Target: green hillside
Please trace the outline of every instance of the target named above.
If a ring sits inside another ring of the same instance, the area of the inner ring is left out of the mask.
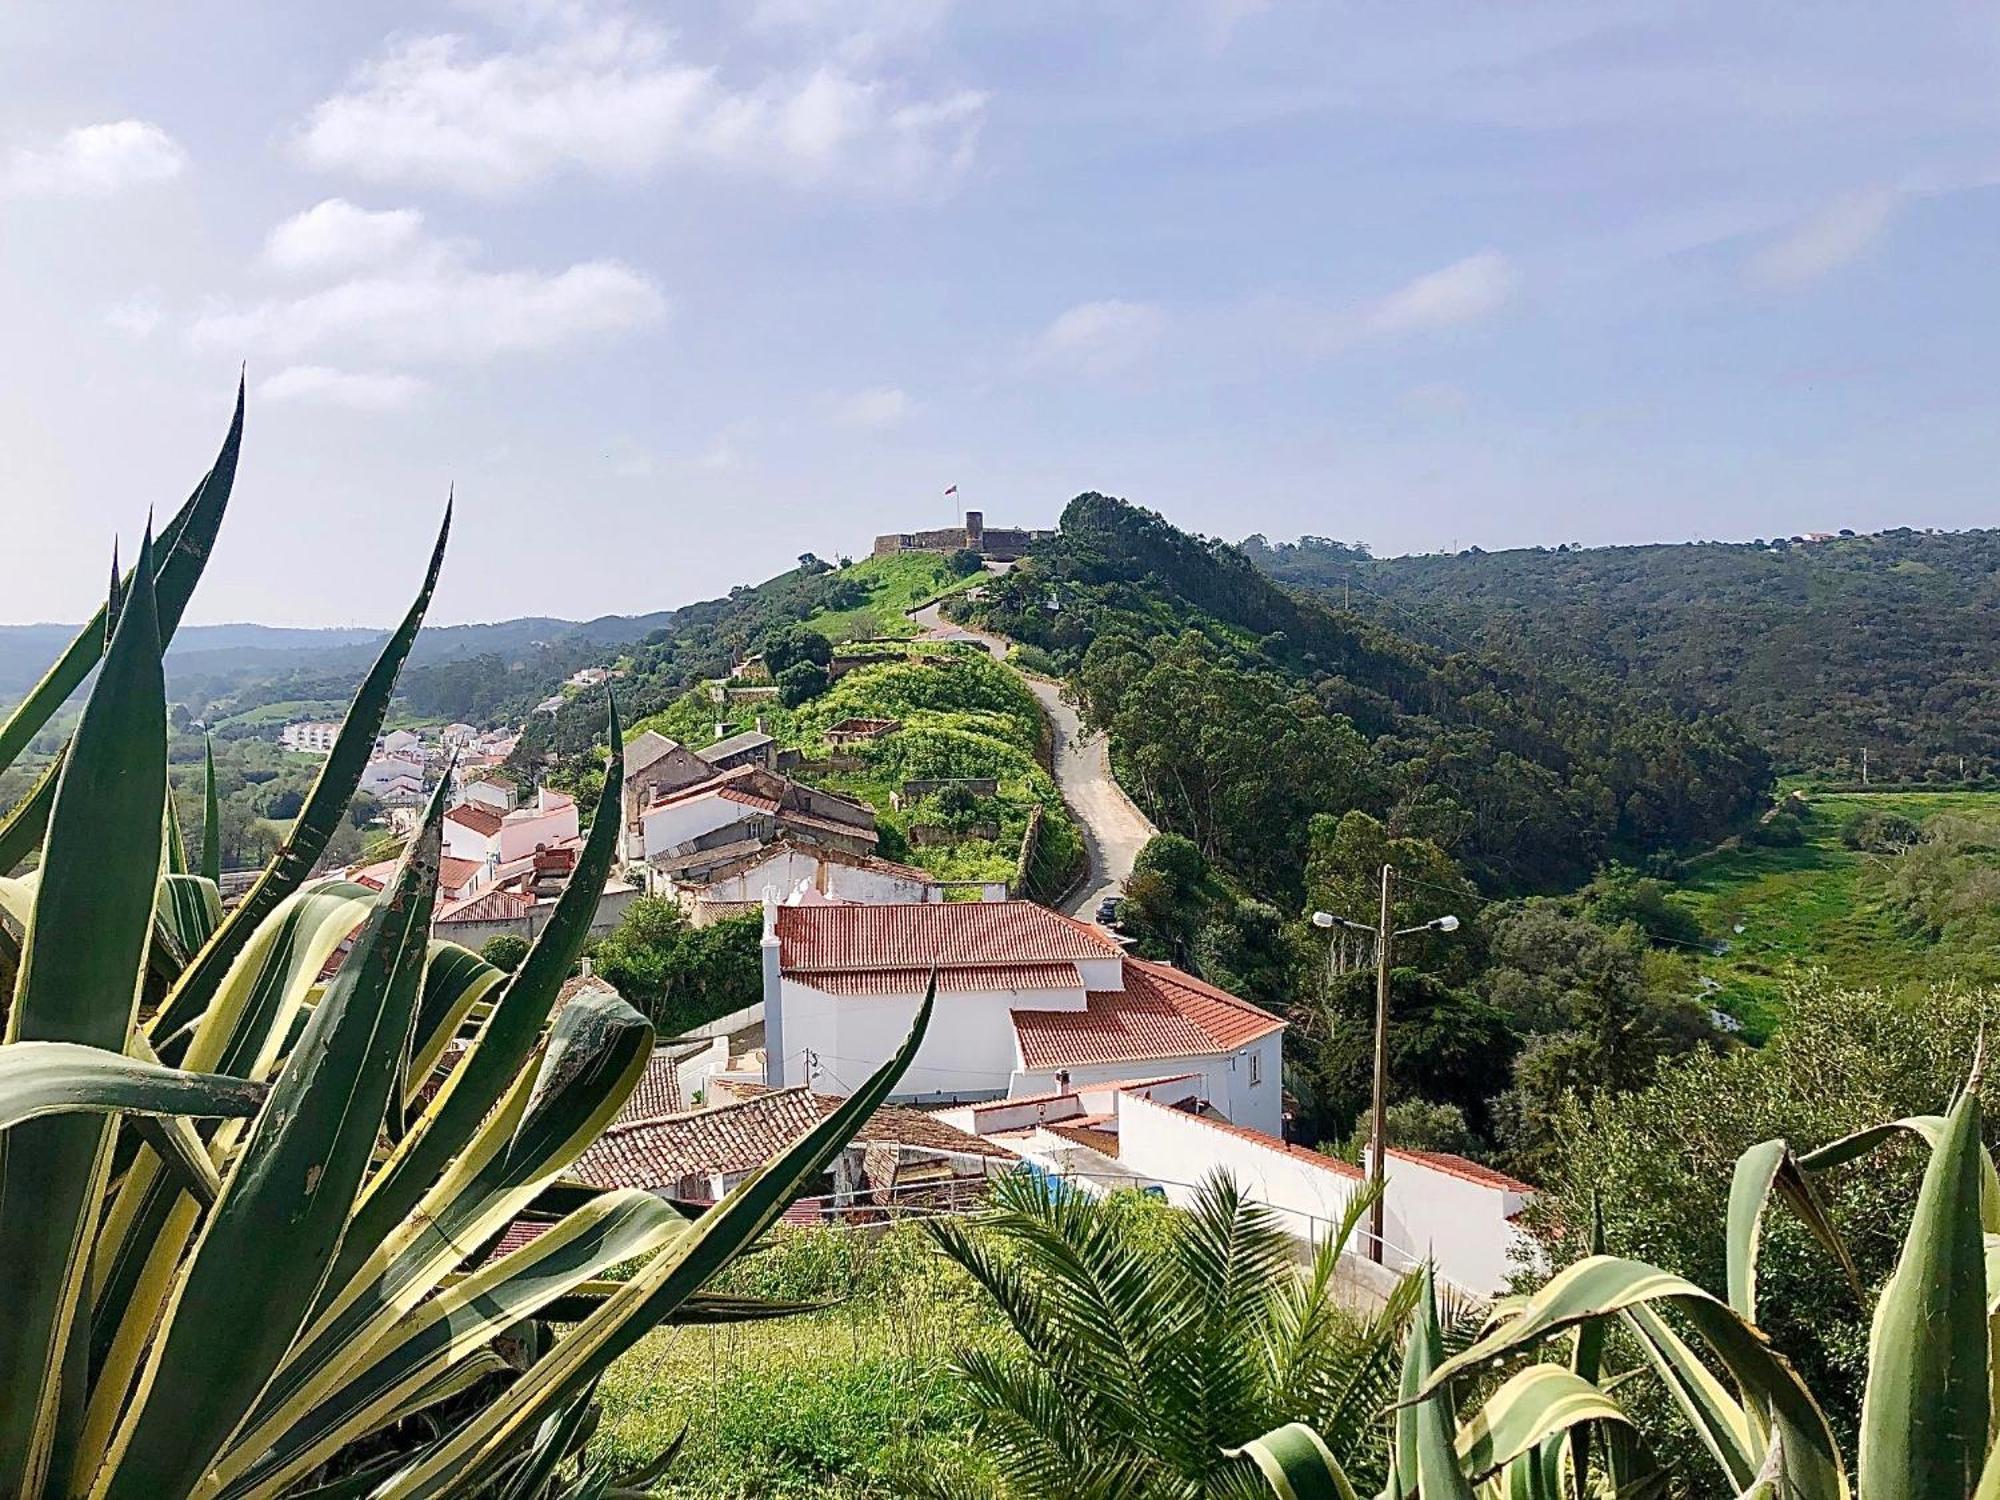
[[[1351,614],[1447,647],[1462,643],[1581,680],[1622,682],[1689,708],[1730,712],[1784,769],[1858,781],[1864,748],[1876,780],[2000,776],[2000,530],[1934,533],[1902,528],[1799,545],[1791,541],[1542,549],[1378,559],[1353,546],[1315,536],[1276,545],[1254,536],[1242,543],[1244,554],[1279,582],[1310,588]]]
[[[2000,792],[1812,795],[1806,803],[1802,842],[1788,848],[1738,843],[1692,862],[1677,889],[1720,954],[1698,958],[1699,975],[1714,988],[1712,1000],[1741,1019],[1753,1038],[1767,1035],[1781,1016],[1785,984],[1806,968],[1826,968],[1839,984],[1915,995],[1937,982],[1988,983],[2000,981],[2000,951],[1987,942],[1983,892],[2000,868],[1990,843],[2000,839]],[[1908,819],[1931,838],[1909,849],[1849,847],[1854,825],[1872,816]]]

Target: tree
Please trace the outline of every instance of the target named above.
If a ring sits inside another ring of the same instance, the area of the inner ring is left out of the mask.
[[[1800,1153],[1887,1120],[1943,1113],[1966,1076],[1982,1026],[1990,1039],[2000,1021],[2000,992],[1944,990],[1906,997],[1838,987],[1821,974],[1809,978],[1788,992],[1785,1025],[1762,1048],[1692,1054],[1664,1065],[1651,1085],[1637,1092],[1568,1101],[1558,1112],[1553,1141],[1523,1223],[1551,1264],[1562,1265],[1587,1252],[1593,1203],[1601,1208],[1606,1248],[1712,1287],[1727,1282],[1724,1235],[1736,1156],[1759,1141],[1782,1136]],[[1925,1151],[1897,1146],[1817,1178],[1815,1187],[1853,1256],[1866,1297],[1860,1297],[1794,1214],[1774,1208],[1766,1215],[1765,1244],[1757,1263],[1759,1322],[1826,1407],[1838,1433],[1851,1438],[1859,1416],[1873,1291],[1892,1268],[1925,1164]],[[1707,1461],[1685,1436],[1679,1442],[1691,1474]],[[1981,1092],[1991,1100],[1995,1085],[1990,1072]]]
[[[1252,1201],[1227,1177],[1210,1178],[1184,1212],[1168,1213],[1122,1195],[1100,1201],[1038,1176],[1019,1174],[995,1182],[993,1210],[974,1221],[940,1218],[925,1221],[938,1246],[979,1284],[1012,1326],[1013,1337],[1004,1347],[961,1354],[955,1368],[978,1417],[993,1469],[970,1492],[998,1500],[1075,1500],[1104,1496],[1198,1496],[1229,1493],[1238,1467],[1222,1453],[1287,1420],[1315,1422],[1369,1494],[1384,1472],[1372,1414],[1394,1401],[1396,1332],[1411,1306],[1411,1291],[1398,1291],[1379,1315],[1364,1321],[1345,1311],[1333,1290],[1336,1263],[1365,1198],[1322,1244],[1309,1271],[1298,1273],[1296,1242],[1273,1211]]]
[[[501,933],[487,940],[480,950],[480,956],[488,963],[510,974],[516,971],[528,952],[530,946],[527,940],[515,934]]]
[[[1699,945],[1703,937],[1699,922],[1690,911],[1673,900],[1661,880],[1641,875],[1626,866],[1614,865],[1601,872],[1583,892],[1585,914],[1601,925],[1614,928],[1629,923],[1639,928],[1653,942],[1686,946]]]
[[[796,708],[825,692],[830,680],[826,667],[808,660],[794,661],[774,676],[780,702],[787,708]]]
[[[765,667],[775,682],[789,668],[798,663],[809,662],[824,670],[831,665],[833,653],[831,644],[826,636],[803,625],[793,624],[771,632],[765,637],[763,651]]]
[[[644,895],[631,903],[617,927],[598,944],[593,956],[595,969],[622,997],[646,1013],[663,1035],[674,1035],[756,1003],[761,996],[760,940],[762,919],[754,915],[728,919],[700,929],[694,926],[671,899]]]

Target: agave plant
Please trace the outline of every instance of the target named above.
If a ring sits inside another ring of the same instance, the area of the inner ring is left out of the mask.
[[[1395,1414],[1396,1462],[1387,1496],[1463,1496],[1481,1480],[1494,1495],[1649,1494],[1659,1485],[1597,1364],[1604,1331],[1621,1327],[1643,1359],[1631,1376],[1653,1375],[1701,1440],[1730,1493],[1841,1500],[1850,1493],[1849,1467],[1821,1405],[1757,1325],[1757,1261],[1766,1207],[1775,1191],[1853,1278],[1852,1262],[1815,1189],[1815,1177],[1859,1160],[1891,1139],[1914,1135],[1931,1153],[1897,1265],[1875,1300],[1853,1484],[1864,1500],[2000,1500],[2000,1403],[1993,1398],[2000,1357],[2000,1176],[1982,1142],[1978,1062],[1946,1115],[1908,1118],[1868,1129],[1799,1156],[1781,1139],[1762,1142],[1737,1159],[1726,1224],[1726,1298],[1651,1265],[1598,1253],[1567,1267],[1532,1296],[1503,1303],[1480,1341],[1449,1360],[1413,1351],[1406,1362],[1404,1401]],[[1243,1450],[1282,1496],[1353,1495],[1337,1463],[1311,1430],[1288,1427]],[[1572,1365],[1528,1364],[1456,1434],[1454,1394],[1470,1377],[1519,1361],[1565,1333],[1573,1343]],[[1531,1381],[1537,1395],[1510,1413],[1494,1409],[1508,1393],[1525,1394]],[[1601,1463],[1590,1465],[1585,1438],[1594,1430],[1605,1437]],[[1513,1428],[1507,1444],[1484,1442],[1505,1425]],[[1429,1445],[1413,1451],[1406,1437],[1426,1433]]]
[[[583,998],[553,1015],[615,854],[622,760],[615,708],[604,789],[572,883],[514,975],[429,935],[440,853],[441,785],[385,890],[307,879],[352,796],[434,587],[449,528],[449,506],[419,596],[370,671],[289,837],[233,910],[219,900],[212,768],[199,873],[192,870],[168,804],[163,653],[208,556],[234,482],[243,411],[241,389],[227,440],[201,485],[113,587],[109,601],[0,730],[0,768],[11,762],[95,667],[99,674],[64,753],[0,824],[0,873],[40,851],[32,873],[0,877],[0,953],[15,973],[0,1057],[0,1416],[0,1496],[139,1500],[187,1497],[541,1495],[572,1469],[592,1421],[591,1392],[607,1365],[655,1325],[765,1317],[785,1308],[703,1294],[702,1285],[773,1222],[895,1084],[928,1017],[928,1001],[904,1050],[808,1135],[695,1222],[641,1191],[593,1194],[561,1176],[617,1111],[647,1066],[652,1029],[619,1000]],[[550,1221],[545,1233],[507,1254],[490,1254],[503,1228],[526,1212]],[[431,1416],[428,1443],[402,1442],[418,1412]],[[609,1477],[589,1472],[569,1482],[602,1493]]]

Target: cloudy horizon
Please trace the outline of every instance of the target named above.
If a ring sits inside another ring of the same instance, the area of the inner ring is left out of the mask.
[[[1795,15],[1641,1],[1375,7],[1213,0],[979,7],[952,0],[772,0],[663,6],[628,0],[499,0],[258,10],[179,0],[144,8],[31,0],[0,13],[1,508],[21,557],[4,620],[80,619],[95,598],[112,545],[182,498],[222,435],[238,369],[248,367],[249,417],[233,514],[191,619],[377,625],[401,612],[449,486],[458,514],[436,621],[654,612],[769,576],[801,553],[863,555],[874,532],[946,524],[961,503],[1000,525],[1048,525],[1076,492],[1117,493],[1208,535],[1338,536],[1384,553],[1988,524],[1999,443],[1985,250],[2000,172],[2000,21],[1969,8],[1830,5]]]

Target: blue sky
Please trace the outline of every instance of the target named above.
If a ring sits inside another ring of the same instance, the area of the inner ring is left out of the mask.
[[[1285,0],[755,0],[670,6],[572,0],[263,6],[11,0],[0,19],[0,512],[16,550],[0,619],[78,618],[97,594],[111,540],[180,498],[213,449],[239,362],[248,362],[252,406],[238,504],[192,617],[322,624],[387,621],[409,593],[448,484],[457,485],[459,528],[434,616],[442,621],[661,609],[775,572],[801,551],[861,553],[875,531],[949,521],[948,484],[996,523],[1046,524],[1081,489],[1123,494],[1208,534],[1336,535],[1386,552],[1992,523],[2000,449],[1993,257],[2000,199],[2000,15],[1990,5],[1542,3],[1285,4]]]

